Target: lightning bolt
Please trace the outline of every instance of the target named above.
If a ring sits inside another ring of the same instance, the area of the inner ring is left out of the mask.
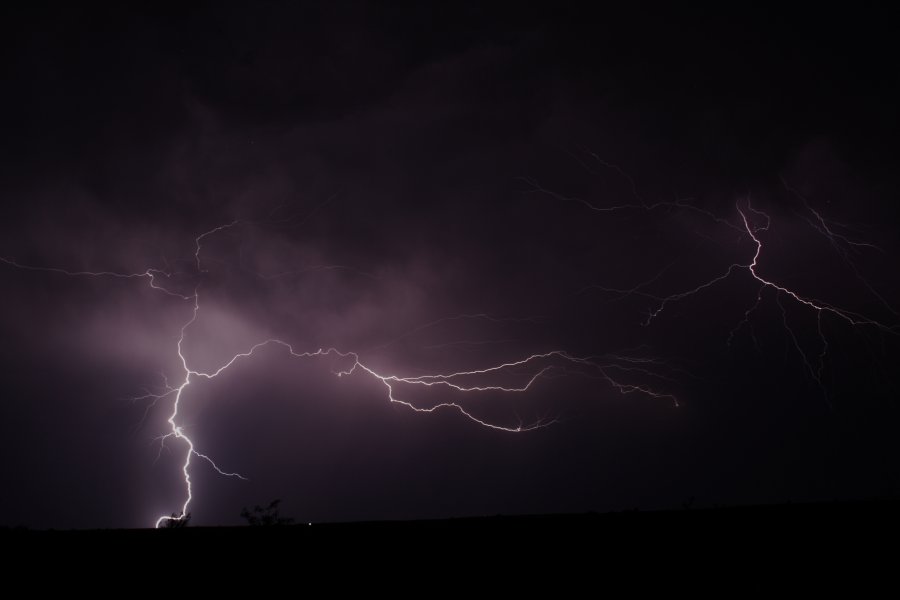
[[[591,286],[598,289],[624,295],[638,294],[658,301],[657,306],[650,310],[643,324],[648,326],[651,321],[661,314],[668,304],[697,294],[728,278],[738,270],[745,270],[765,288],[772,289],[819,313],[828,313],[841,319],[852,325],[870,325],[891,333],[895,328],[850,310],[843,309],[817,299],[804,297],[797,292],[761,275],[758,271],[760,258],[763,250],[763,243],[759,234],[768,230],[772,220],[765,212],[755,209],[748,200],[744,209],[737,203],[736,208],[745,232],[755,245],[755,251],[749,263],[733,263],[721,274],[690,289],[663,297],[644,292],[643,289],[649,282],[642,283],[632,289],[624,290],[599,286]],[[764,220],[765,224],[760,226],[752,224],[747,213],[751,213]],[[759,300],[745,315],[745,321],[758,305]]]
[[[196,284],[191,294],[182,294],[159,282],[173,278],[173,273],[151,268],[134,273],[76,270],[28,265],[11,258],[0,257],[0,261],[18,269],[53,273],[73,277],[86,277],[146,280],[150,288],[191,304],[190,317],[182,324],[175,349],[184,375],[173,385],[163,373],[164,384],[161,393],[146,392],[131,399],[149,402],[141,423],[160,400],[172,398],[171,409],[167,422],[170,430],[156,438],[162,452],[169,440],[181,442],[185,447],[181,470],[184,487],[184,498],[179,512],[158,517],[154,523],[157,528],[171,521],[184,520],[195,497],[194,483],[191,477],[194,459],[202,460],[220,475],[247,481],[246,476],[220,467],[213,458],[198,449],[180,421],[180,411],[190,385],[199,380],[212,380],[245,359],[249,359],[266,346],[280,348],[293,358],[314,360],[318,358],[335,357],[345,360],[347,365],[333,372],[338,377],[360,375],[383,385],[387,400],[417,413],[455,412],[478,426],[505,433],[522,433],[542,428],[557,422],[559,418],[542,418],[529,423],[520,422],[513,427],[482,418],[458,401],[441,401],[425,407],[404,396],[400,389],[445,388],[459,394],[477,394],[486,392],[521,393],[529,391],[538,380],[573,375],[602,380],[621,394],[639,393],[649,397],[668,400],[679,406],[675,395],[658,391],[652,386],[620,381],[621,375],[633,374],[665,380],[670,379],[650,368],[659,365],[658,360],[615,355],[581,357],[556,349],[478,369],[419,375],[384,374],[363,362],[358,352],[341,350],[331,347],[308,351],[297,349],[290,342],[276,338],[265,339],[236,354],[216,368],[204,371],[193,367],[184,347],[188,332],[201,316],[201,284]],[[495,317],[482,313],[445,317],[417,327],[374,349],[387,347],[399,340],[444,322],[467,319],[495,322],[540,322],[540,317]],[[198,277],[209,273],[202,261],[203,241],[213,235],[240,225],[242,221],[236,220],[203,232],[194,239],[193,264]],[[529,376],[521,385],[500,384],[491,379],[505,374],[524,372]],[[335,264],[280,273],[275,277],[318,269],[349,268]]]
[[[771,290],[782,316],[782,325],[803,363],[805,370],[821,389],[826,400],[830,404],[822,379],[829,343],[823,328],[823,316],[831,316],[851,326],[868,326],[887,334],[898,335],[900,325],[890,325],[852,310],[845,309],[819,299],[806,296],[762,274],[760,263],[764,249],[763,234],[769,231],[772,221],[769,214],[754,207],[749,199],[734,205],[739,220],[735,223],[683,200],[648,203],[639,192],[635,179],[620,167],[604,160],[592,152],[585,150],[586,154],[602,167],[612,170],[627,181],[635,201],[604,206],[598,205],[582,198],[566,196],[543,187],[533,179],[525,177],[519,179],[529,185],[529,192],[540,193],[557,200],[577,203],[594,212],[605,213],[628,211],[650,212],[661,209],[689,211],[740,233],[752,242],[754,250],[750,261],[732,263],[720,274],[682,291],[665,295],[655,294],[646,290],[676,263],[670,263],[652,277],[630,288],[618,288],[595,284],[583,287],[578,294],[593,290],[609,293],[619,300],[634,295],[653,302],[641,325],[648,326],[671,304],[705,292],[740,272],[747,272],[759,285],[754,303],[746,310],[742,319],[728,334],[727,345],[731,344],[736,334],[745,326],[749,326],[752,315],[762,303],[764,291]],[[850,231],[849,226],[829,221],[809,204],[807,199],[782,179],[785,189],[800,199],[807,212],[801,216],[815,231],[824,236],[861,283],[893,316],[900,315],[861,273],[850,254],[863,249],[882,251],[876,244],[853,239],[841,231]],[[782,298],[787,299],[815,314],[817,333],[821,349],[813,361],[804,350],[791,325]],[[580,165],[592,173],[597,173],[578,156],[570,153]],[[758,342],[751,329],[751,336],[758,349]]]
[[[381,372],[363,360],[359,351],[345,351],[333,347],[304,350],[281,338],[266,338],[235,354],[213,370],[196,369],[184,349],[187,335],[201,315],[201,283],[209,273],[203,263],[204,240],[252,221],[234,220],[201,233],[193,239],[192,274],[198,281],[190,294],[173,288],[172,281],[176,274],[168,269],[150,268],[135,272],[74,270],[26,264],[12,258],[0,257],[1,262],[18,269],[76,277],[91,277],[146,281],[149,288],[190,304],[190,316],[181,326],[175,349],[183,375],[172,384],[164,374],[160,392],[145,391],[131,400],[148,402],[141,423],[160,401],[171,401],[167,431],[156,438],[162,452],[168,441],[177,441],[185,448],[180,468],[185,493],[179,512],[156,518],[155,527],[185,519],[196,494],[191,475],[195,461],[202,461],[220,475],[247,481],[244,475],[221,468],[213,458],[199,449],[181,422],[181,409],[192,382],[214,379],[265,348],[276,348],[301,361],[331,357],[345,361],[333,374],[339,377],[362,376],[383,387],[386,400],[417,413],[455,412],[476,425],[504,433],[530,432],[559,422],[558,416],[510,425],[483,418],[460,400],[447,400],[425,405],[416,399],[415,390],[441,388],[461,397],[486,393],[521,394],[530,391],[538,381],[570,376],[599,379],[621,394],[638,394],[679,404],[674,395],[658,391],[655,386],[622,381],[622,376],[671,382],[673,378],[659,372],[662,367],[688,375],[656,358],[622,355],[578,356],[557,348],[477,369],[413,375]],[[575,202],[596,213],[685,210],[736,232],[753,247],[746,261],[732,263],[715,276],[673,293],[663,294],[649,292],[677,261],[665,265],[659,272],[628,289],[590,284],[578,293],[596,290],[621,298],[636,296],[652,302],[642,323],[648,327],[672,304],[700,294],[743,272],[757,283],[756,297],[727,337],[728,346],[745,326],[759,349],[751,318],[769,295],[781,312],[781,324],[809,376],[819,385],[827,402],[829,397],[822,380],[829,344],[822,321],[827,316],[854,327],[872,327],[889,334],[896,334],[899,328],[801,293],[765,275],[763,264],[766,237],[773,219],[746,199],[735,204],[736,223],[683,200],[648,202],[639,192],[636,181],[621,168],[588,152],[597,164],[626,178],[635,200],[604,207],[580,198],[568,197],[545,188],[530,178],[523,178],[530,191],[547,195],[557,200]],[[893,315],[899,315],[863,276],[852,258],[859,251],[881,251],[876,245],[853,238],[851,227],[829,220],[784,181],[784,187],[802,201],[804,211],[800,216],[814,231],[824,237],[867,290]],[[441,317],[406,331],[366,351],[380,350],[442,324],[465,320],[495,323],[542,323],[543,317],[497,317],[480,312]],[[790,322],[785,300],[814,314],[820,351],[814,357],[806,353]],[[344,270],[377,280],[377,276],[347,265],[321,264],[257,276],[263,281],[323,270]],[[431,349],[513,343],[508,339],[496,340],[461,340],[423,347]],[[510,374],[525,378],[517,386],[507,383]],[[590,166],[578,159],[580,164],[591,171]]]
[[[192,384],[202,380],[210,381],[245,361],[255,358],[264,348],[274,348],[297,360],[340,359],[340,366],[331,371],[338,377],[364,377],[383,389],[385,400],[416,413],[454,412],[475,425],[503,433],[524,433],[558,423],[558,415],[512,425],[485,418],[459,398],[423,404],[415,392],[431,388],[443,389],[460,398],[488,393],[521,394],[531,391],[539,381],[573,376],[597,379],[623,395],[634,393],[679,404],[675,395],[658,391],[655,385],[632,383],[633,378],[671,382],[676,379],[660,370],[691,376],[658,358],[620,354],[579,356],[561,349],[548,350],[480,368],[424,374],[385,373],[362,359],[362,353],[383,350],[437,326],[460,321],[479,321],[493,324],[516,323],[543,324],[545,317],[494,316],[484,313],[468,313],[441,317],[408,330],[363,352],[331,348],[303,349],[282,338],[272,337],[258,341],[212,369],[197,369],[185,349],[187,337],[201,316],[202,283],[211,272],[204,266],[203,243],[214,235],[254,222],[234,220],[208,230],[194,237],[190,276],[197,280],[189,294],[177,287],[174,277],[184,274],[152,267],[133,272],[76,270],[27,264],[10,257],[0,257],[0,262],[17,269],[75,277],[109,278],[147,282],[148,288],[189,304],[189,316],[181,325],[174,349],[182,368],[178,381],[171,381],[162,373],[163,385],[157,392],[145,389],[131,400],[147,402],[141,424],[160,402],[171,402],[167,420],[168,430],[155,438],[162,452],[176,442],[184,449],[180,467],[184,493],[179,512],[156,518],[155,527],[185,519],[196,496],[192,473],[197,461],[206,464],[219,475],[246,481],[245,475],[224,468],[199,448],[182,423],[182,410]],[[658,273],[627,289],[598,285],[585,286],[579,293],[595,290],[620,298],[635,296],[651,302],[642,324],[648,327],[673,304],[715,289],[720,283],[744,273],[757,283],[754,300],[728,334],[727,345],[746,327],[755,345],[759,347],[753,328],[753,314],[770,297],[781,312],[781,325],[807,373],[829,400],[822,378],[830,345],[823,324],[829,317],[852,327],[870,327],[896,336],[898,327],[804,294],[765,274],[765,243],[773,218],[746,199],[735,204],[734,222],[683,200],[649,202],[640,194],[635,180],[619,167],[588,153],[601,167],[612,170],[627,180],[635,201],[606,206],[563,195],[544,188],[533,179],[523,178],[532,191],[560,200],[575,202],[596,213],[618,212],[687,211],[740,234],[739,242],[751,245],[746,260],[731,263],[716,275],[673,293],[654,293],[660,279],[677,261],[665,265]],[[860,251],[882,251],[876,245],[855,238],[851,227],[829,220],[784,181],[785,188],[802,202],[802,219],[829,243],[863,286],[894,316],[899,314],[862,274],[852,257]],[[814,314],[819,349],[816,355],[808,354],[792,326],[786,302]],[[321,264],[257,276],[263,281],[323,270],[343,270],[376,280],[377,276],[347,265]],[[422,346],[431,349],[513,343],[511,339],[475,339]],[[521,380],[510,385],[510,376]]]

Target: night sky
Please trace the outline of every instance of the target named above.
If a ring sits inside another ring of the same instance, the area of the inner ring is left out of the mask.
[[[194,376],[180,394],[177,427],[222,469],[248,479],[222,477],[197,455],[192,460],[191,524],[239,525],[241,508],[282,498],[281,513],[305,522],[600,511],[870,498],[900,491],[898,376],[900,317],[897,36],[887,14],[767,11],[753,5],[724,14],[643,7],[586,10],[577,4],[427,3],[198,3],[190,7],[143,2],[117,8],[34,3],[0,8],[0,247],[2,400],[0,404],[0,525],[45,528],[145,527],[183,508],[186,440],[170,437],[174,392],[186,379],[178,342],[190,369],[209,374],[264,340],[278,339],[300,353],[334,348],[348,355],[292,356],[279,342],[261,346],[211,379]],[[391,401],[382,375],[415,379],[520,363],[485,373],[392,383],[394,397],[428,413]]]

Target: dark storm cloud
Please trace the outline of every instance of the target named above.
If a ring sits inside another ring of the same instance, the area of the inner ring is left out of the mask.
[[[332,376],[341,361],[293,359],[270,347],[213,381],[196,383],[185,397],[184,424],[201,449],[253,481],[223,479],[198,464],[194,512],[199,523],[233,523],[241,507],[283,496],[286,510],[306,521],[672,506],[693,495],[709,503],[843,497],[876,494],[897,476],[887,373],[896,350],[892,337],[828,320],[827,394],[809,378],[771,297],[728,347],[728,335],[755,300],[758,284],[745,272],[667,309],[650,327],[641,326],[653,300],[638,294],[619,300],[589,286],[628,288],[653,278],[652,295],[683,292],[753,257],[750,238],[697,212],[671,208],[598,213],[586,207],[683,200],[738,224],[735,203],[749,199],[774,217],[764,256],[765,273],[815,296],[892,323],[895,315],[860,285],[860,276],[897,306],[894,191],[884,137],[896,125],[884,107],[890,84],[871,78],[879,38],[851,51],[827,44],[817,31],[682,17],[675,28],[662,16],[529,11],[399,8],[383,11],[362,4],[316,9],[230,4],[178,12],[45,7],[9,13],[4,53],[2,256],[29,265],[135,274],[153,266],[172,273],[165,286],[188,296],[199,282],[202,308],[183,345],[195,368],[211,369],[260,340],[276,336],[306,351],[330,346],[356,351],[378,370],[409,375],[481,367],[557,348],[582,356],[614,353],[659,359],[669,380],[650,380],[682,402],[619,394],[602,381],[574,377],[545,380],[526,398],[484,397],[475,408],[506,423],[558,415],[561,424],[522,436],[486,431],[452,413],[420,415],[390,405],[378,381]],[[192,303],[151,290],[145,280],[77,278],[4,266],[3,358],[8,379],[3,407],[3,512],[8,522],[47,526],[145,525],[180,506],[179,445],[161,451],[150,439],[164,431],[170,404],[164,400],[142,420],[147,403],[126,401],[182,376],[175,345]],[[780,176],[822,210],[883,250],[854,253],[856,273],[805,220],[801,199],[784,188]],[[815,317],[790,304],[785,309],[803,350],[815,357],[820,350]],[[236,221],[203,241],[203,273],[196,272],[195,236]],[[466,313],[502,318],[441,319]],[[532,180],[560,196],[536,192]]]

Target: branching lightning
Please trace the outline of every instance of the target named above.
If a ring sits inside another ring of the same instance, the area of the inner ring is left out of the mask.
[[[486,392],[521,393],[529,391],[538,380],[571,375],[600,379],[622,394],[637,393],[679,404],[674,395],[655,390],[652,386],[621,382],[614,374],[634,374],[664,380],[668,378],[649,368],[658,364],[656,360],[615,355],[578,357],[563,350],[552,350],[478,369],[419,375],[384,374],[363,362],[358,352],[341,350],[331,347],[308,351],[298,350],[290,342],[276,338],[265,339],[236,354],[215,369],[203,371],[193,367],[184,347],[189,331],[201,314],[201,285],[197,284],[189,295],[178,293],[158,282],[174,277],[171,272],[150,268],[140,272],[88,271],[26,265],[10,258],[0,257],[0,261],[19,269],[55,273],[67,276],[147,280],[150,288],[191,303],[190,318],[182,324],[175,349],[184,374],[174,386],[163,373],[164,386],[159,394],[146,390],[131,400],[148,402],[142,422],[159,401],[172,398],[171,411],[167,420],[169,431],[155,438],[162,452],[169,440],[179,440],[185,447],[181,469],[185,496],[179,512],[157,518],[154,526],[159,527],[167,522],[185,519],[194,497],[192,475],[193,459],[201,459],[220,475],[245,480],[245,475],[223,469],[207,453],[200,452],[180,421],[180,410],[189,386],[198,379],[212,380],[245,359],[250,358],[266,346],[280,348],[293,358],[304,359],[335,357],[345,360],[347,365],[333,372],[339,377],[358,375],[377,381],[384,387],[387,400],[418,413],[453,411],[479,426],[506,433],[528,432],[550,425],[558,418],[545,418],[512,426],[494,422],[478,416],[459,401],[445,401],[423,406],[406,397],[401,388],[413,391],[417,388],[444,388],[462,394],[474,394]],[[540,322],[540,317],[511,318],[478,313],[445,317],[417,327],[376,348],[384,348],[403,338],[443,322],[469,319],[496,322]],[[242,221],[233,221],[202,233],[194,239],[193,263],[198,276],[209,272],[203,265],[202,255],[203,241],[214,234],[239,225]],[[503,385],[491,381],[492,377],[525,370],[527,381],[519,385]],[[350,268],[331,265],[283,273],[278,276],[322,268]]]
[[[185,519],[195,495],[192,471],[196,458],[223,476],[244,480],[246,476],[220,467],[213,458],[199,449],[183,427],[181,409],[191,384],[200,380],[212,380],[268,347],[280,350],[292,358],[308,360],[331,358],[343,361],[333,372],[337,377],[363,377],[381,386],[388,401],[417,413],[454,412],[477,425],[503,433],[528,432],[556,423],[558,416],[510,425],[485,418],[458,398],[425,405],[415,391],[440,387],[457,398],[486,393],[521,394],[532,390],[539,381],[569,376],[596,378],[623,394],[635,393],[679,404],[674,396],[657,390],[653,385],[624,382],[621,377],[649,380],[672,381],[660,368],[676,371],[656,358],[619,355],[579,356],[558,348],[480,368],[415,375],[383,373],[360,355],[383,349],[444,323],[464,320],[496,323],[541,323],[544,317],[508,317],[477,313],[446,316],[418,326],[367,350],[343,350],[333,347],[304,350],[289,341],[274,337],[263,339],[209,370],[198,369],[185,350],[186,339],[201,314],[202,281],[210,274],[203,264],[203,244],[211,236],[249,222],[235,220],[204,232],[194,238],[190,274],[196,281],[190,294],[173,288],[174,271],[152,268],[131,273],[109,270],[91,271],[29,265],[12,258],[0,257],[1,262],[18,269],[78,277],[109,278],[146,281],[151,289],[189,304],[189,317],[181,325],[175,349],[181,368],[181,376],[172,381],[163,374],[164,385],[157,393],[146,389],[133,400],[148,402],[142,421],[160,401],[171,401],[167,431],[156,438],[162,450],[177,441],[184,450],[181,469],[185,495],[179,512],[157,518],[156,526]],[[650,326],[669,306],[717,287],[721,283],[744,272],[756,282],[755,297],[726,338],[729,345],[742,330],[747,329],[756,347],[760,348],[753,327],[753,313],[771,296],[781,315],[781,324],[805,369],[829,400],[822,379],[829,347],[823,319],[829,317],[852,327],[871,327],[888,334],[898,334],[898,327],[806,295],[766,275],[763,263],[766,236],[772,224],[772,217],[746,199],[735,204],[735,222],[682,200],[649,203],[640,194],[635,180],[622,169],[588,152],[597,164],[626,178],[636,201],[603,207],[579,198],[571,198],[544,188],[532,179],[524,179],[531,190],[559,200],[574,201],[595,212],[675,210],[689,211],[739,234],[739,243],[752,245],[746,260],[731,263],[715,276],[686,285],[685,289],[672,293],[654,293],[663,275],[678,262],[671,262],[653,276],[628,289],[591,284],[578,293],[596,290],[617,298],[638,297],[650,301],[643,326]],[[861,250],[880,251],[876,245],[852,238],[852,228],[828,220],[785,182],[785,188],[801,200],[805,211],[800,215],[811,228],[826,239],[867,290],[894,316],[900,314],[863,276],[851,256]],[[785,301],[815,315],[819,352],[808,355],[792,327]],[[377,280],[376,276],[349,266],[326,264],[256,276],[265,280],[323,270],[346,270]],[[431,349],[513,343],[507,339],[460,340],[422,346]],[[520,384],[508,384],[510,375],[521,378]]]
[[[782,325],[793,346],[799,354],[805,370],[821,389],[827,402],[828,398],[822,379],[829,343],[823,328],[823,316],[831,316],[851,326],[867,326],[888,334],[898,334],[900,326],[887,324],[854,311],[842,308],[822,300],[804,295],[762,274],[760,262],[764,251],[763,234],[769,231],[772,221],[769,214],[754,207],[749,199],[736,203],[737,224],[683,200],[648,203],[640,193],[635,180],[620,167],[605,161],[589,150],[583,151],[602,167],[612,170],[626,180],[636,201],[605,206],[601,206],[581,198],[568,197],[543,187],[532,178],[522,178],[530,187],[530,191],[546,195],[558,200],[576,202],[595,212],[604,213],[627,211],[683,210],[698,214],[747,237],[754,247],[750,261],[732,263],[720,274],[681,291],[664,295],[647,291],[676,263],[670,263],[654,276],[630,288],[615,288],[597,284],[585,286],[579,293],[594,290],[612,294],[614,298],[641,297],[652,301],[642,325],[648,326],[671,304],[702,293],[742,271],[748,273],[759,285],[754,303],[745,311],[743,317],[728,334],[727,342],[730,346],[735,336],[744,326],[751,327],[751,337],[758,350],[759,345],[751,325],[751,317],[761,304],[765,290],[771,290],[782,316]],[[841,231],[850,231],[849,226],[828,221],[796,190],[782,180],[785,189],[801,200],[806,213],[801,215],[804,221],[825,238],[870,294],[894,316],[900,315],[861,273],[851,258],[851,253],[864,249],[882,251],[877,245],[851,238]],[[814,359],[810,358],[802,346],[789,322],[787,310],[782,302],[783,297],[814,312],[820,351]],[[573,155],[579,164],[592,173],[596,172],[578,156]]]

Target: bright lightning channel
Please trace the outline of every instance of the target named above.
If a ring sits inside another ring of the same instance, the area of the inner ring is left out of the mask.
[[[133,400],[153,400],[144,415],[161,399],[172,397],[172,409],[167,420],[169,431],[157,438],[161,451],[168,439],[179,440],[186,446],[181,467],[185,496],[179,513],[156,518],[155,524],[157,528],[169,521],[184,521],[195,495],[191,475],[192,459],[197,458],[207,463],[220,475],[246,480],[242,474],[223,469],[208,455],[200,451],[179,421],[180,410],[187,388],[198,379],[213,380],[242,359],[251,357],[260,349],[270,346],[280,347],[294,358],[312,358],[334,356],[350,360],[349,366],[334,372],[339,377],[361,374],[379,382],[384,386],[389,401],[419,413],[431,413],[441,410],[455,411],[477,425],[501,432],[516,433],[532,431],[555,423],[557,419],[540,419],[530,423],[507,426],[480,418],[457,402],[447,401],[424,407],[396,396],[396,386],[444,387],[462,393],[496,392],[525,393],[542,377],[548,378],[554,370],[569,375],[569,369],[543,363],[555,361],[588,368],[597,375],[586,375],[601,379],[622,394],[639,393],[650,397],[669,400],[678,405],[675,396],[657,391],[646,385],[619,382],[609,371],[635,372],[663,379],[664,377],[644,367],[634,366],[642,363],[653,364],[655,359],[637,359],[619,356],[608,356],[606,362],[600,362],[597,357],[579,357],[562,350],[552,350],[481,369],[444,373],[409,376],[380,373],[363,362],[357,352],[321,348],[314,351],[298,351],[291,343],[275,338],[266,339],[233,356],[215,370],[202,371],[192,367],[183,347],[189,329],[198,319],[201,309],[199,283],[189,296],[176,292],[160,284],[159,279],[171,279],[173,273],[151,268],[135,273],[124,273],[113,271],[73,271],[59,268],[27,265],[10,258],[0,257],[0,261],[19,269],[55,273],[73,277],[105,277],[125,279],[146,279],[152,289],[192,303],[191,317],[181,326],[176,349],[184,374],[178,385],[171,385],[166,377],[162,393],[156,394],[148,392]],[[475,385],[461,383],[468,378],[496,375],[507,370],[524,367],[536,369],[525,383],[517,387],[497,384]],[[201,256],[204,238],[237,225],[242,221],[233,221],[200,234],[194,241],[194,263],[198,274],[206,273]],[[536,321],[537,317],[518,319],[493,317],[480,313],[446,317],[416,328],[402,337],[442,322],[463,319],[479,319],[498,322],[509,321]],[[622,366],[621,361],[632,366]]]

